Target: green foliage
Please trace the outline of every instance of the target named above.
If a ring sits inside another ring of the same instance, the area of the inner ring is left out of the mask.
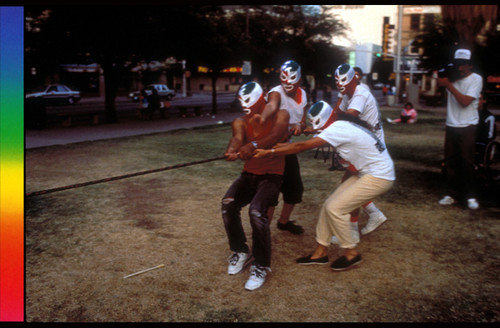
[[[474,36],[474,40],[468,40],[459,31],[464,29],[464,24],[467,24],[466,20],[438,17],[433,24],[427,25],[422,34],[416,37],[419,42],[419,47],[423,49],[423,54],[421,57],[421,68],[432,70],[441,69],[450,62],[453,57],[454,51],[459,47],[464,47],[471,48],[473,55],[473,60],[477,71],[484,76],[491,75],[500,75],[500,63],[496,59],[500,50],[500,32],[493,29],[483,31],[478,27],[485,23],[484,18],[476,17],[472,18],[472,13],[469,18],[470,30],[473,32],[467,33],[469,37]]]
[[[26,64],[36,66],[48,66],[47,70],[54,70],[58,64],[91,60],[101,63],[106,60],[119,65],[129,62],[135,63],[141,60],[150,60],[171,57],[186,58],[191,66],[203,65],[208,66],[216,73],[221,68],[241,63],[242,60],[252,60],[257,72],[266,67],[278,67],[285,60],[293,57],[309,71],[322,71],[321,62],[344,61],[339,50],[330,44],[331,36],[343,33],[344,28],[339,21],[323,12],[313,13],[304,6],[295,5],[277,6],[236,6],[232,9],[225,10],[220,6],[199,6],[103,6],[99,7],[85,6],[26,7],[26,16],[34,19],[40,32],[27,31],[25,40],[27,45]]]

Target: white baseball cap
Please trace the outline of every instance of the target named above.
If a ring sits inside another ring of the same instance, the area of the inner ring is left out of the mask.
[[[467,49],[457,49],[455,53],[454,59],[469,60],[471,59],[471,51]]]

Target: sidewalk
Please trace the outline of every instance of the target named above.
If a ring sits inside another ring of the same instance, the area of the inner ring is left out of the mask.
[[[93,141],[157,133],[181,129],[188,129],[196,127],[219,124],[231,123],[234,118],[242,115],[242,112],[234,112],[227,110],[220,110],[215,117],[210,116],[181,118],[177,116],[173,116],[168,119],[163,119],[143,120],[132,118],[121,118],[120,122],[111,124],[88,125],[65,127],[51,127],[39,130],[25,129],[25,149],[29,149],[59,145],[63,145],[87,141]],[[433,111],[445,113],[445,107],[427,107],[422,109],[426,111]],[[381,112],[392,110],[399,109],[399,106],[380,106]]]
[[[25,149],[29,149],[43,147],[58,145],[62,145],[87,141],[92,141],[150,134],[182,129],[188,129],[196,127],[218,124],[230,123],[235,118],[243,114],[238,112],[225,111],[219,113],[215,116],[191,117],[184,118],[178,117],[172,117],[168,119],[138,120],[140,119],[121,119],[120,122],[111,124],[89,125],[65,127],[52,127],[39,130],[25,129]]]

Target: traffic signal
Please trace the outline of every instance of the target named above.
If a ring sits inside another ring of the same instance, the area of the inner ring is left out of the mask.
[[[390,24],[387,33],[387,47],[388,53],[393,54],[396,52],[395,49],[395,43],[396,45],[395,36],[395,31],[396,33],[395,26],[392,24]]]
[[[394,36],[395,32],[394,25],[387,22],[383,24],[383,36],[382,45],[383,59],[386,60],[391,60],[393,59],[385,54],[389,53],[394,54]]]

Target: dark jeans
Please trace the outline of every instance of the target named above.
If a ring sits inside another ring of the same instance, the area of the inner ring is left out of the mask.
[[[279,191],[282,181],[282,175],[256,175],[244,172],[232,183],[222,200],[222,216],[227,236],[228,236],[230,249],[234,252],[243,252],[248,253],[249,249],[246,243],[246,239],[241,220],[241,209],[245,206],[249,204],[249,214],[252,231],[252,253],[255,259],[255,263],[265,267],[270,267],[271,259],[271,241],[269,223],[267,212],[268,208],[276,203],[279,195]]]
[[[445,142],[445,157],[444,161],[445,181],[445,193],[460,201],[464,201],[470,198],[475,198],[476,192],[474,170],[473,165],[477,125],[462,128],[446,127]]]
[[[296,154],[285,155],[285,167],[283,177],[283,182],[281,187],[281,191],[283,195],[283,201],[288,204],[297,204],[301,202],[304,188],[301,177],[299,162]]]

